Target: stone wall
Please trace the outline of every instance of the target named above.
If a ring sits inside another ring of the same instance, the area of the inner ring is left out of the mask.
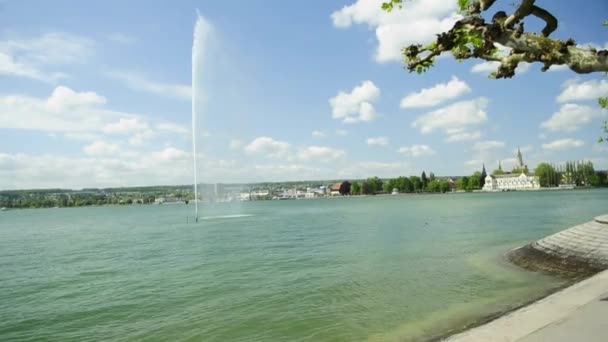
[[[554,274],[569,278],[579,278],[586,277],[608,268],[608,215],[598,216],[591,221],[559,232],[527,245],[513,250],[507,253],[509,260],[526,269]]]

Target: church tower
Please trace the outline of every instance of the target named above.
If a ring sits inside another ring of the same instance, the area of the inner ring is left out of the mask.
[[[523,158],[519,147],[518,146],[517,159],[518,164],[516,168],[524,170],[522,169],[525,167],[523,162]]]

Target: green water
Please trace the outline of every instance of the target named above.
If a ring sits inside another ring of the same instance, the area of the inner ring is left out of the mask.
[[[417,340],[465,324],[487,314],[508,308],[560,284],[556,280],[524,272],[504,263],[500,256],[509,248],[591,219],[608,211],[606,190],[548,192],[395,196],[389,197],[253,202],[202,210],[211,216],[238,213],[249,216],[204,219],[197,224],[185,222],[193,207],[184,205],[170,205],[0,211],[0,341],[184,340],[199,341],[310,341]]]

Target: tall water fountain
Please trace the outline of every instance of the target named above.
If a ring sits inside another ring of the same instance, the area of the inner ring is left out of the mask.
[[[199,158],[197,146],[199,143],[199,128],[201,112],[204,102],[204,95],[202,87],[202,71],[205,60],[206,46],[208,43],[211,28],[207,21],[197,12],[197,20],[194,27],[192,53],[192,94],[191,98],[192,104],[192,149],[193,161],[194,183],[194,192],[195,222],[199,220],[199,202],[200,196],[198,188],[198,160]]]

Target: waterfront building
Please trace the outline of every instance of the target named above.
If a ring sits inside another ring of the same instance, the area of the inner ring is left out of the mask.
[[[496,191],[519,190],[536,190],[540,189],[540,184],[537,176],[528,176],[522,172],[520,175],[507,174],[501,175],[487,175],[485,179],[485,183],[482,190],[487,191]]]
[[[540,183],[538,177],[533,175],[528,175],[524,172],[528,167],[524,164],[522,155],[520,150],[518,147],[517,158],[517,164],[515,169],[519,171],[519,174],[515,173],[515,174],[508,173],[499,175],[487,175],[485,178],[485,183],[482,189],[484,191],[501,191],[524,190],[536,190],[540,189]],[[502,171],[502,167],[499,161],[499,170]]]

